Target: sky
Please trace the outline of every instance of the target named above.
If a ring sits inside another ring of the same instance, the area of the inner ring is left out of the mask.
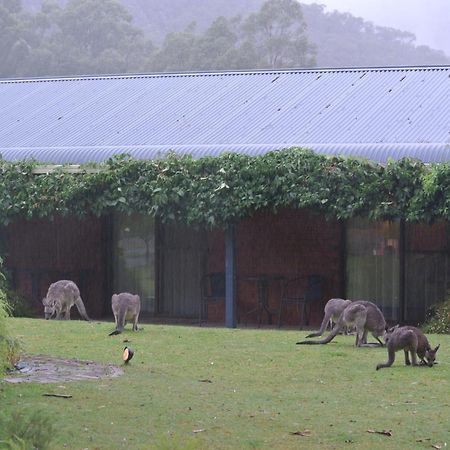
[[[357,17],[361,17],[378,25],[390,27],[414,33],[417,39],[415,44],[422,45],[427,45],[434,49],[442,50],[450,57],[450,0],[299,0],[303,3],[318,3],[326,6],[327,11],[337,10],[341,12],[348,12]]]

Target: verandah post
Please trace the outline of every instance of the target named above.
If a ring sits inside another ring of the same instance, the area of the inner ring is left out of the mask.
[[[235,276],[235,228],[234,224],[229,224],[225,233],[225,286],[226,290],[225,295],[225,325],[229,328],[236,328],[236,307]]]

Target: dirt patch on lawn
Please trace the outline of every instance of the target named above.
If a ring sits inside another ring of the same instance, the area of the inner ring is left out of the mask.
[[[23,356],[16,366],[16,370],[10,372],[4,381],[12,383],[28,382],[49,383],[58,383],[70,381],[96,380],[108,377],[116,377],[123,374],[123,370],[119,367],[110,364],[106,365],[91,361],[84,361],[80,360],[59,358],[43,355]]]

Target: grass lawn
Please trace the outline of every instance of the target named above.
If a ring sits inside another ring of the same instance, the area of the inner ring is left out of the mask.
[[[297,331],[208,328],[144,324],[141,331],[132,333],[129,324],[122,335],[108,337],[114,324],[105,322],[59,321],[14,318],[7,321],[11,333],[21,339],[25,353],[75,358],[122,365],[122,349],[126,344],[136,351],[121,377],[90,381],[49,384],[27,383],[0,383],[0,402],[2,411],[45,409],[54,419],[56,430],[51,449],[60,449],[276,449],[415,449],[450,448],[450,336],[431,335],[431,345],[441,344],[437,367],[404,367],[403,353],[399,353],[392,368],[375,371],[376,364],[387,359],[387,350],[375,348],[354,348],[354,336],[338,336],[331,344],[320,346],[298,346],[294,343],[307,333]],[[71,394],[72,398],[46,397],[45,393]],[[367,431],[390,431],[392,436]]]

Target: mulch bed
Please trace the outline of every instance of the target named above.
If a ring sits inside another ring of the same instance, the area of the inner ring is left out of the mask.
[[[123,374],[123,370],[119,367],[110,364],[106,365],[91,361],[85,361],[73,359],[58,358],[44,355],[28,355],[22,357],[20,361],[16,364],[16,370],[10,372],[3,380],[10,383],[30,382],[47,383],[58,383],[70,381],[97,380],[109,377],[117,377]]]

